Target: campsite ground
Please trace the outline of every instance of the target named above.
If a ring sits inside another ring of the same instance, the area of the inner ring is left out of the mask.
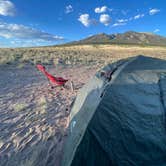
[[[68,123],[68,118],[70,111],[70,106],[78,91],[98,69],[107,64],[123,58],[139,55],[143,55],[166,59],[166,47],[151,47],[104,45],[86,45],[84,46],[52,47],[19,49],[0,49],[0,166],[7,165],[17,166],[22,165],[54,165],[58,166],[61,159],[64,139],[66,134],[66,130]],[[35,67],[36,63],[43,63],[51,74],[68,78],[74,82],[74,92],[70,91],[69,82],[66,89],[57,88],[53,89],[50,88],[46,79]],[[62,64],[57,64],[61,57]]]

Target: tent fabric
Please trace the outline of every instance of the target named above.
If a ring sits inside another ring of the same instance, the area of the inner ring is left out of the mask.
[[[77,98],[71,113],[70,131],[66,143],[62,165],[65,166],[97,166],[101,165],[108,166],[140,166],[144,165],[149,166],[166,166],[166,61],[149,57],[139,56],[137,57],[128,59],[123,61],[120,66],[116,63],[108,66],[103,69],[108,70],[113,67],[118,66],[118,67],[112,77],[111,81],[108,82],[100,77],[100,70],[96,75],[81,91]]]
[[[100,73],[104,71],[105,72],[113,70],[118,66],[122,64],[129,63],[127,60],[124,60],[108,65],[95,74],[96,75],[90,79],[88,83],[80,90],[78,95],[72,108],[70,116],[69,135],[67,139],[67,141],[65,145],[65,151],[62,163],[62,165],[70,165],[74,156],[76,149],[79,144],[90,121],[94,113],[102,98],[100,97],[103,95],[105,87],[108,85],[108,80],[104,78],[106,77],[101,77]],[[124,67],[123,65],[116,71],[120,72],[123,68]],[[115,73],[112,79],[113,81],[116,76],[116,74]]]

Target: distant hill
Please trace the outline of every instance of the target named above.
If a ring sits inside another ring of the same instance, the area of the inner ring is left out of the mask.
[[[141,32],[139,32],[129,31],[124,33],[110,34],[110,35],[103,33],[91,36],[87,38],[81,40],[68,43],[69,44],[73,44],[77,45],[82,44],[128,44],[145,45],[151,45],[162,46],[166,46],[166,37],[165,37],[151,33]]]

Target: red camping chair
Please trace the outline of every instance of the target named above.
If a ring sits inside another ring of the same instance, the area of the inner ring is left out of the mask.
[[[40,71],[46,76],[50,83],[51,83],[57,86],[64,86],[65,84],[68,80],[61,77],[55,77],[46,71],[45,67],[40,64],[36,65],[36,66],[39,71]]]

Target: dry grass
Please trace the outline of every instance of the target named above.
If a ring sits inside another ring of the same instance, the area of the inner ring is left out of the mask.
[[[13,105],[13,109],[17,112],[22,110],[28,106],[24,103],[17,103]]]
[[[61,58],[65,64],[75,65],[76,64],[97,65],[101,66],[115,61],[124,58],[139,55],[143,55],[166,59],[166,47],[149,47],[133,46],[129,46],[107,45],[83,45],[81,46],[73,46],[53,47],[31,48],[8,49],[0,49],[0,64],[10,64],[14,63],[18,64],[18,67],[21,68],[24,64],[29,63],[34,64],[38,63],[49,64],[57,64],[59,59]]]

